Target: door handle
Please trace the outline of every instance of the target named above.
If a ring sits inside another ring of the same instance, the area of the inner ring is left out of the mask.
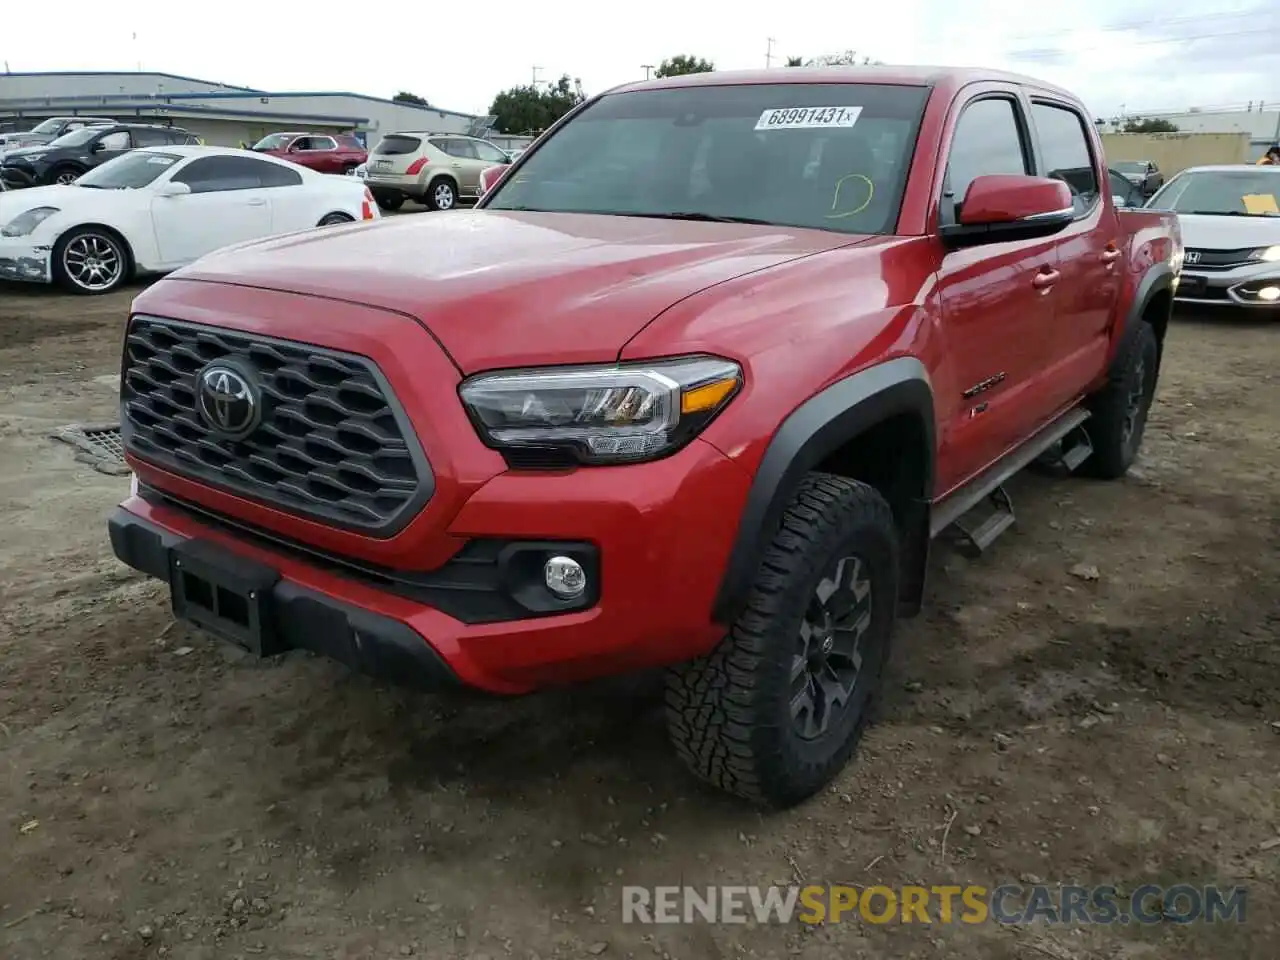
[[[1043,268],[1037,273],[1032,282],[1034,287],[1046,291],[1054,285],[1060,277],[1060,271],[1053,269]]]
[[[1120,256],[1120,250],[1108,249],[1101,254],[1101,259],[1105,264],[1110,264],[1116,261]]]
[[[266,200],[261,198],[257,198],[255,199],[251,199],[247,201],[247,205],[254,206],[263,206],[266,204]]]

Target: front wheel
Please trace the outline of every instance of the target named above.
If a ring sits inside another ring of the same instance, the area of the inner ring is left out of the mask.
[[[128,278],[130,270],[130,256],[125,244],[118,236],[104,229],[92,227],[80,227],[65,233],[56,243],[53,254],[53,277],[59,285],[73,293],[92,295],[105,294],[115,289]]]
[[[668,671],[666,711],[670,735],[680,757],[699,778],[751,801],[775,808],[791,807],[820,790],[842,769],[857,746],[879,691],[895,619],[898,577],[898,536],[890,508],[875,489],[857,481],[816,472],[806,477],[783,517],[782,525],[763,559],[745,609],[718,646],[707,655]]]
[[[50,179],[52,183],[62,185],[70,185],[75,183],[81,175],[80,171],[71,167],[60,167],[54,171]]]
[[[453,183],[445,178],[430,183],[425,199],[426,206],[432,211],[446,211],[454,209],[457,203],[457,192]]]

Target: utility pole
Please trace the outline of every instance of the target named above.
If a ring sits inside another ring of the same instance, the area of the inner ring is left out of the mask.
[[[775,43],[775,38],[771,37],[767,38],[766,61],[766,68],[771,68],[773,59],[772,50]]]
[[[641,67],[645,72],[645,81],[650,79],[651,72],[654,68],[654,65],[646,64],[641,65]]]
[[[532,86],[536,89],[539,83],[538,74],[542,68],[538,66],[532,66]]]

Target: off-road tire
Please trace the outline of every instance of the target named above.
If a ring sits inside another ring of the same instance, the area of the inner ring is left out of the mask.
[[[403,204],[405,199],[402,195],[384,194],[375,194],[375,201],[381,209],[389,211],[397,211]]]
[[[1149,323],[1139,321],[1126,333],[1110,370],[1106,385],[1088,400],[1092,416],[1085,424],[1094,452],[1080,466],[1080,473],[1102,479],[1116,479],[1125,475],[1136,459],[1142,440],[1157,381],[1160,353],[1154,329]]]
[[[849,760],[875,707],[894,623],[899,573],[899,541],[890,507],[875,489],[857,481],[815,472],[804,479],[762,561],[745,608],[724,639],[707,655],[668,670],[665,702],[669,734],[680,757],[699,778],[760,805],[780,809],[799,803],[826,785]],[[792,720],[793,658],[800,642],[801,624],[818,587],[832,565],[847,556],[857,556],[870,586],[870,622],[859,644],[866,647],[852,698],[818,739],[803,739]]]

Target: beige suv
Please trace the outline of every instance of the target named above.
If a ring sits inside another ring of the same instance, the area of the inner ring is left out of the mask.
[[[405,131],[389,134],[380,141],[369,154],[366,183],[380,207],[386,210],[397,210],[408,196],[432,210],[452,210],[460,201],[478,199],[481,172],[491,166],[510,162],[509,154],[486,140],[460,135]]]

